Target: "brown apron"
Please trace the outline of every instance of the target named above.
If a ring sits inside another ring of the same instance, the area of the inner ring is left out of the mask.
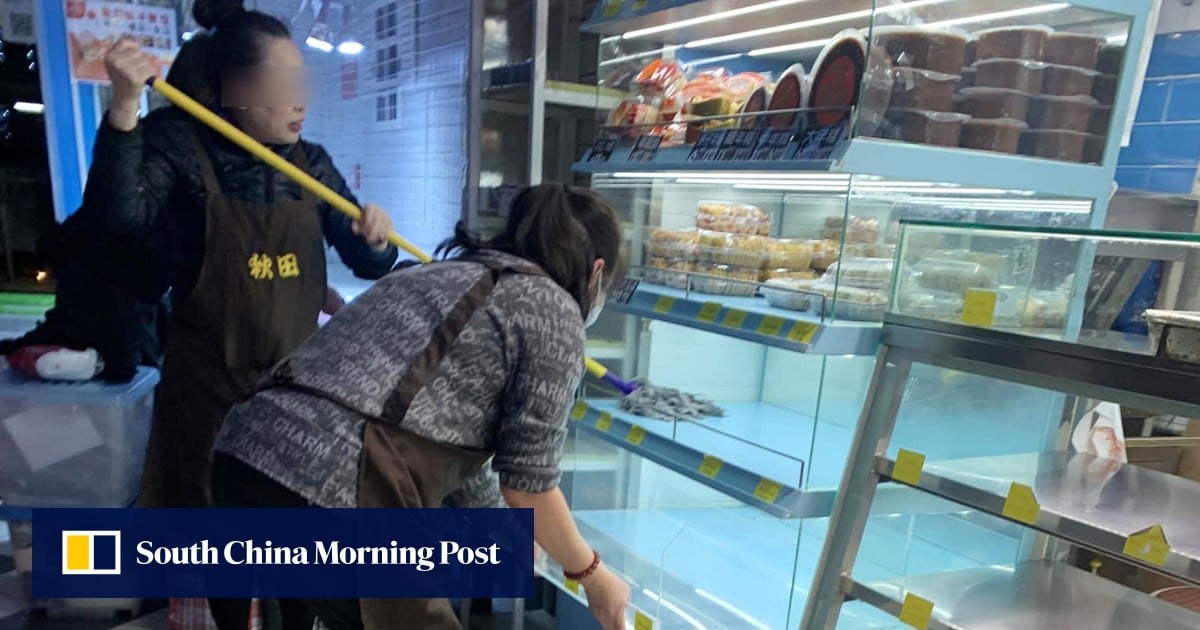
[[[545,274],[533,265],[509,266],[486,260],[478,260],[490,270],[460,298],[396,388],[386,404],[381,418],[368,420],[365,425],[358,483],[358,508],[437,508],[442,506],[447,496],[459,488],[466,479],[486,465],[493,453],[459,448],[427,440],[403,429],[403,419],[414,398],[435,375],[438,365],[478,308],[482,307],[502,275],[506,273]],[[445,599],[363,599],[358,602],[364,630],[458,630],[461,626],[449,601]]]
[[[326,293],[326,261],[317,199],[305,191],[300,200],[271,203],[251,203],[224,194],[211,161],[198,136],[193,135],[193,144],[202,172],[206,193],[206,235],[204,259],[192,293],[173,308],[161,382],[156,394],[154,418],[138,504],[145,507],[208,507],[213,504],[210,481],[214,438],[229,409],[251,392],[261,376],[314,333]],[[307,171],[307,160],[302,147],[295,148],[295,166]]]

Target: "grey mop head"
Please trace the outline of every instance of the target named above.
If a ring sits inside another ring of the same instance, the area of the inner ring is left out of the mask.
[[[639,387],[632,393],[621,399],[619,406],[622,411],[644,417],[669,421],[694,421],[709,417],[724,417],[724,410],[709,401],[675,389],[655,386],[641,381]]]

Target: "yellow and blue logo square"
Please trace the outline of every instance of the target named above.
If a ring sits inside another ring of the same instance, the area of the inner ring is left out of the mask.
[[[121,575],[120,559],[120,531],[62,531],[62,575]]]

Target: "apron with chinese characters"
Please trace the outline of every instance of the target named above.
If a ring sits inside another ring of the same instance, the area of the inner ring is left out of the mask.
[[[482,307],[504,274],[546,275],[533,264],[507,264],[485,259],[473,259],[489,270],[459,298],[418,356],[390,393],[379,417],[369,417],[363,429],[356,504],[360,508],[437,508],[472,475],[490,461],[493,452],[461,448],[431,441],[404,429],[403,420],[416,395],[435,377],[439,364],[478,309]],[[319,613],[331,628],[362,628],[366,630],[458,630],[461,626],[448,599],[363,599],[349,606],[317,604]],[[356,407],[324,392],[310,390],[296,382],[291,363],[285,359],[262,384],[262,388],[289,387],[334,400],[351,409]]]
[[[203,262],[194,289],[172,311],[161,383],[156,394],[155,410],[139,502],[143,507],[208,507],[212,505],[211,482],[212,445],[219,427],[232,406],[250,394],[261,377],[315,331],[326,292],[326,260],[317,199],[305,191],[300,200],[269,203],[250,203],[223,193],[212,162],[197,135],[192,141],[202,172],[206,193],[206,237]],[[307,160],[302,147],[295,148],[294,164],[306,172]]]

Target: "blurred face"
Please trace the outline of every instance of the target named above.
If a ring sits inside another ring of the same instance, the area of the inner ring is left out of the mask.
[[[257,141],[268,144],[284,145],[296,143],[299,139],[306,114],[307,94],[307,81],[302,55],[292,40],[283,38],[272,38],[263,42],[263,61],[261,65],[237,71],[225,77],[222,92],[225,106],[238,126]]]

